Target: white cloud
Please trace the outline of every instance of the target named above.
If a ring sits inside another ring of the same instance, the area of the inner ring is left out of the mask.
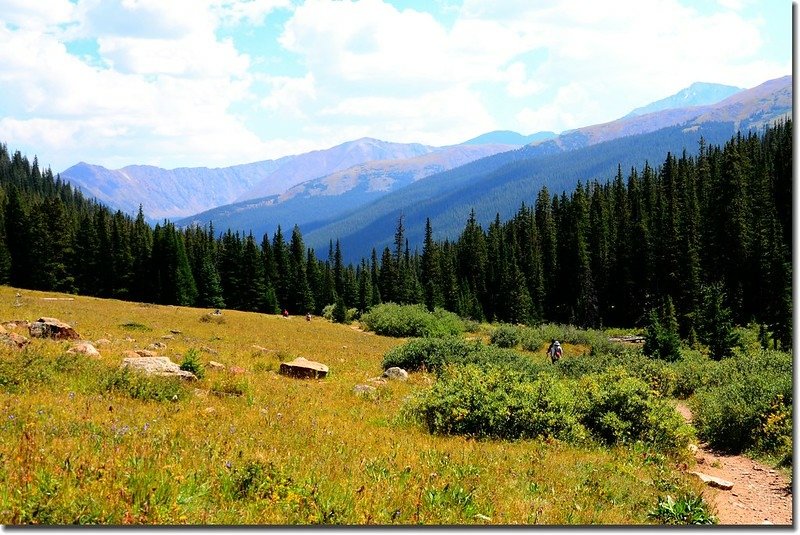
[[[315,79],[313,73],[307,73],[304,77],[300,78],[277,76],[268,77],[267,82],[271,88],[270,93],[260,101],[263,108],[297,116],[304,117],[303,106],[307,101],[316,99],[316,88]]]
[[[611,120],[700,80],[749,87],[792,71],[790,63],[761,58],[765,27],[763,14],[748,19],[756,4],[749,0],[717,0],[722,9],[709,2],[702,13],[688,0],[615,0],[609,3],[580,0],[465,0],[447,25],[430,13],[396,7],[380,0],[343,1],[309,0],[296,7],[286,0],[111,0],[0,0],[0,94],[14,96],[0,100],[0,134],[10,147],[21,141],[59,169],[82,159],[103,164],[226,165],[320,148],[362,136],[438,145],[454,143],[492,129],[511,128],[527,133],[542,130],[558,131]],[[247,30],[249,42],[263,40],[268,55],[253,57],[236,48],[236,41],[219,35],[242,35]],[[277,38],[269,15],[280,8],[291,13]],[[76,40],[84,57],[69,53],[67,44]]]
[[[72,20],[73,16],[74,6],[69,0],[40,0],[36,1],[24,0],[0,0],[0,21],[24,28],[37,27],[44,25],[53,25]]]

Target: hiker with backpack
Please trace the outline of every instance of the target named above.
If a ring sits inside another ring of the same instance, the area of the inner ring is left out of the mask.
[[[547,352],[550,358],[552,363],[554,364],[561,358],[562,354],[562,348],[558,340],[554,340],[549,347]]]

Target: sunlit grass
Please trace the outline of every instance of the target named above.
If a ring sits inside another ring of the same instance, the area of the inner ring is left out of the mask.
[[[0,286],[0,320],[55,317],[72,324],[85,340],[109,339],[97,360],[65,353],[70,343],[35,340],[25,352],[0,347],[5,382],[0,380],[0,521],[4,524],[140,523],[157,524],[484,524],[631,524],[652,522],[646,516],[663,493],[701,489],[678,472],[673,460],[642,448],[577,447],[553,441],[478,441],[462,437],[435,437],[401,418],[403,402],[413,391],[431,384],[431,375],[412,373],[409,382],[388,382],[375,397],[356,397],[352,387],[380,374],[384,352],[405,340],[386,338],[324,321],[223,311],[224,323],[200,321],[207,310],[156,306],[75,296],[74,301],[42,301],[43,293],[23,291],[22,306],[14,307],[16,290]],[[134,398],[124,390],[107,388],[107,379],[116,372],[125,350],[142,349],[159,340],[168,346],[158,351],[177,363],[194,348],[205,365],[211,360],[245,369],[242,375],[209,369],[201,381],[179,384],[182,396],[162,402]],[[293,380],[277,374],[278,363],[298,356],[328,364],[331,374],[324,380]]]

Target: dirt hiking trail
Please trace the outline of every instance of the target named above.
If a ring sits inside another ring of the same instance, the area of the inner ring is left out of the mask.
[[[707,486],[705,494],[708,500],[714,504],[720,525],[776,525],[787,526],[792,525],[793,517],[792,488],[784,476],[776,470],[744,456],[723,454],[712,450],[707,444],[701,443],[695,455],[698,464],[688,471],[697,472],[723,479],[734,484],[730,490],[723,490]],[[678,403],[676,408],[690,424],[693,418],[690,409],[684,403]]]

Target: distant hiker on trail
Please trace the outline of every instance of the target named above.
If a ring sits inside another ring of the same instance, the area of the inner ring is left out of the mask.
[[[562,348],[558,340],[554,340],[549,347],[547,351],[552,363],[556,363],[560,359],[562,355]]]
[[[284,318],[288,318],[289,314],[287,309],[284,309],[282,314]]]
[[[305,317],[306,321],[311,321],[311,314],[309,313],[307,313]]]

